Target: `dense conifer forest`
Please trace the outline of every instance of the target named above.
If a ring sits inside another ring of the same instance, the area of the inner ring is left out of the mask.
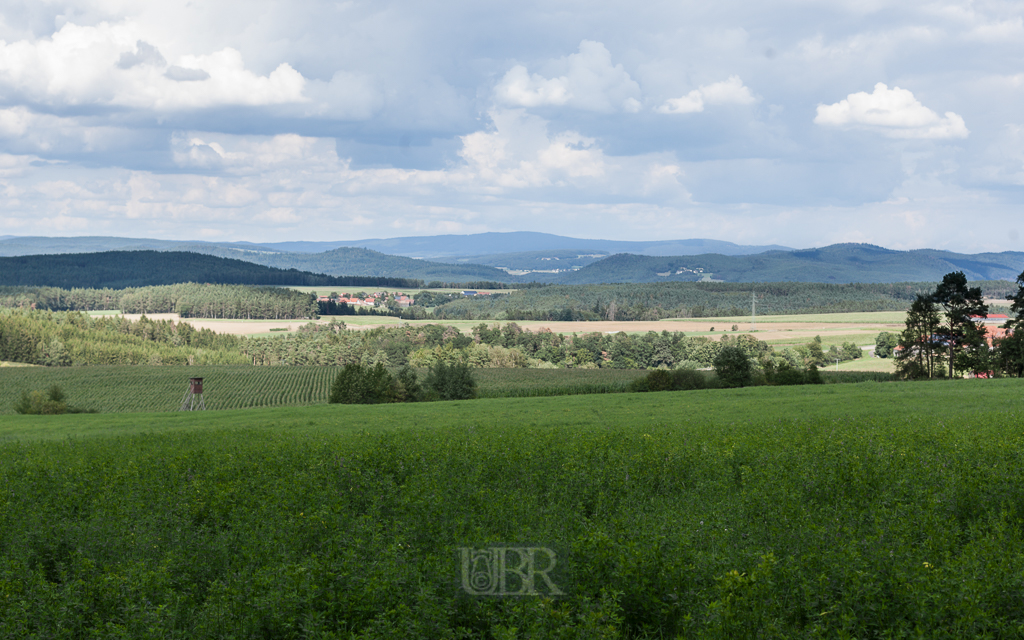
[[[0,257],[0,286],[46,286],[66,288],[122,288],[194,282],[228,284],[297,286],[374,286],[413,287],[423,284],[419,280],[373,276],[345,277],[332,276],[289,268],[281,269],[241,260],[188,252],[134,251],[110,251],[95,253]]]
[[[554,285],[518,291],[505,295],[477,296],[454,296],[447,300],[432,295],[428,299],[432,315],[415,307],[409,308],[403,316],[445,319],[558,320],[569,321],[594,320],[655,320],[672,317],[705,317],[750,315],[753,293],[757,315],[769,315],[882,311],[901,311],[907,309],[918,293],[930,293],[935,283],[855,284],[831,284],[784,282],[768,283],[704,283],[666,282],[651,284],[588,285]],[[987,296],[1001,298],[1017,288],[1013,283],[1005,281],[979,282]]]

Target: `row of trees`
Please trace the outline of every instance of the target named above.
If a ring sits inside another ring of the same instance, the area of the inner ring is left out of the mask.
[[[358,363],[352,363],[345,365],[332,384],[329,396],[329,403],[355,404],[374,404],[398,402],[413,402],[439,400],[459,400],[475,398],[477,384],[466,364],[450,365],[439,362],[430,368],[422,384],[418,380],[417,373],[407,366],[392,374],[380,363],[373,366],[365,366]]]
[[[771,346],[748,335],[726,335],[718,342],[702,336],[690,337],[678,332],[563,335],[548,331],[530,332],[512,322],[499,326],[477,325],[469,336],[450,326],[432,325],[383,327],[364,331],[349,331],[340,321],[325,325],[308,325],[286,337],[256,337],[246,340],[241,348],[254,365],[343,365],[353,362],[369,365],[431,367],[437,362],[466,365],[475,368],[541,367],[642,369],[651,368],[710,367],[723,346],[738,346],[754,361],[767,357],[787,359],[795,366],[804,366],[806,358],[791,349],[777,355]]]
[[[985,322],[989,312],[981,287],[970,287],[963,272],[948,273],[931,293],[917,295],[908,312],[904,328],[893,351],[900,376],[909,379],[949,377],[966,373],[988,373],[997,369],[1009,375],[1020,376],[1024,373],[1024,272],[1016,280],[1017,289],[1006,296],[1012,315],[1002,327],[1007,334],[990,340]],[[884,351],[891,347],[891,336],[880,337]]]
[[[170,321],[153,321],[144,317],[134,323],[119,316],[93,318],[78,312],[57,312],[30,310],[0,310],[0,360],[52,366],[93,365],[182,364],[241,364],[248,361],[239,349],[244,340],[232,335],[217,334],[207,329],[198,330],[186,323],[174,323]]]
[[[315,296],[287,288],[184,283],[169,285],[119,289],[91,289],[83,288],[65,289],[54,287],[0,287],[0,308],[11,308],[68,311],[117,310],[132,314],[177,313],[182,317],[241,319],[276,319],[317,318],[319,309]]]

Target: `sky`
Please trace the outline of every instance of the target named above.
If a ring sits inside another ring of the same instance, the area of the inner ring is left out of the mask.
[[[411,0],[269,2],[264,0],[140,1],[4,0],[0,5],[0,235],[109,236],[226,241],[344,240],[497,231],[538,231],[585,238],[640,240],[703,238],[801,248],[864,241],[894,249],[937,248],[963,252],[1024,250],[1024,2],[833,0],[620,2]]]

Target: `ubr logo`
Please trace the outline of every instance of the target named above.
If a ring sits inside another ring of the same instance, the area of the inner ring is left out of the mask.
[[[566,595],[555,581],[557,576],[558,554],[552,549],[545,547],[490,547],[481,549],[469,548],[460,548],[461,564],[461,583],[464,593],[475,596],[553,596]]]

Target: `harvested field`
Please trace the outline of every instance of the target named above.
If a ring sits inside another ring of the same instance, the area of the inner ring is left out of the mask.
[[[897,332],[903,330],[902,314],[886,313],[822,314],[804,316],[767,316],[757,319],[757,330],[751,334],[759,339],[773,343],[803,343],[818,335],[825,339],[831,335],[841,336],[845,339],[858,334],[864,335],[857,344],[872,344],[876,335],[882,331]],[[749,318],[744,321],[734,318],[704,318],[700,319],[674,319],[655,321],[612,322],[608,321],[590,322],[520,321],[518,325],[531,331],[549,330],[561,334],[580,333],[639,333],[668,331],[672,332],[681,331],[689,335],[704,335],[716,340],[725,334],[752,333]],[[177,314],[146,314],[149,319],[189,323],[197,329],[206,328],[216,332],[237,335],[258,335],[280,330],[296,331],[310,320],[230,320],[187,318],[183,319]],[[491,325],[504,323],[478,320],[427,320],[405,321],[390,317],[336,316],[332,318],[323,318],[317,323],[325,323],[333,319],[345,322],[350,329],[359,330],[399,324],[442,324],[454,326],[466,333],[481,323]],[[127,319],[138,320],[140,314],[124,314]],[[738,327],[738,332],[729,331],[734,324]]]

